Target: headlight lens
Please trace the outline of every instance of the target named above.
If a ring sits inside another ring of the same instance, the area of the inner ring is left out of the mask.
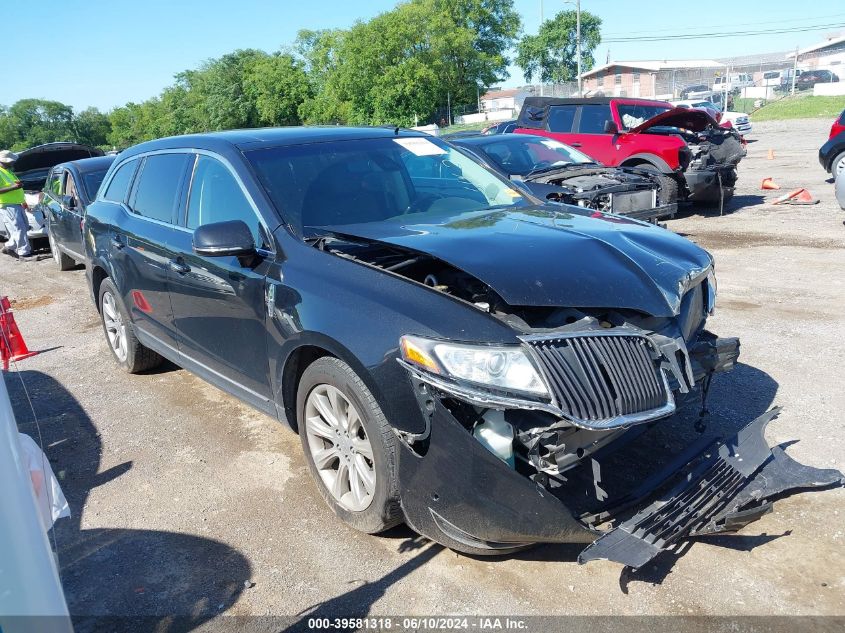
[[[538,395],[548,395],[548,391],[531,361],[519,346],[491,346],[456,344],[430,340],[414,336],[403,336],[400,341],[400,347],[404,360],[435,373],[507,391],[513,390]]]
[[[711,316],[715,312],[717,292],[717,282],[715,274],[715,270],[711,268],[707,276],[707,311]]]

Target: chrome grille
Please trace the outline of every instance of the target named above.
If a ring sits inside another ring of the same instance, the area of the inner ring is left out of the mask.
[[[674,403],[660,369],[651,355],[651,343],[646,337],[634,334],[596,334],[527,341],[534,349],[553,395],[560,409],[568,418],[586,423],[593,428],[605,428],[626,423],[621,417],[630,416],[629,422],[642,421],[670,413],[674,410]]]

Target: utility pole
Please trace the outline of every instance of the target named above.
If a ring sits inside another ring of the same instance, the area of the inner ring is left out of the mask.
[[[582,60],[581,45],[581,19],[580,0],[576,0],[576,37],[577,73],[578,95],[580,98],[582,95],[582,79],[581,75],[582,73],[581,64]]]
[[[791,89],[791,95],[793,96],[795,95],[796,83],[797,68],[798,56],[798,48],[796,45],[795,54],[793,68],[792,82]]]
[[[452,125],[452,114],[451,107],[450,92],[447,91],[447,125],[450,126]]]
[[[538,36],[541,30],[544,20],[544,13],[543,0],[539,0],[540,10],[540,24],[538,30]],[[540,83],[540,96],[544,95],[543,81],[542,76],[542,70],[541,68],[539,77]]]

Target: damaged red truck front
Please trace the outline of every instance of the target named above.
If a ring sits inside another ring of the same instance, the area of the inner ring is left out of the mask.
[[[732,197],[737,175],[736,167],[746,153],[745,142],[735,129],[721,127],[706,111],[675,107],[664,101],[617,97],[570,98],[528,97],[521,109],[516,132],[547,136],[572,146],[605,165],[617,167],[635,167],[652,171],[661,179],[661,203],[725,201]]]

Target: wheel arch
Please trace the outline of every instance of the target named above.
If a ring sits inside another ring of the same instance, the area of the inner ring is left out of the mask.
[[[337,358],[349,365],[365,384],[380,405],[384,408],[380,390],[373,380],[370,370],[361,363],[353,352],[336,340],[316,332],[303,332],[293,340],[288,341],[281,355],[281,361],[277,369],[276,402],[280,419],[288,424],[293,431],[298,432],[296,410],[297,392],[300,380],[306,368],[319,358],[328,356]]]
[[[651,154],[636,154],[625,159],[620,165],[622,167],[636,167],[646,165],[652,166],[657,169],[662,173],[668,175],[674,175],[674,170],[663,159],[658,156]]]

